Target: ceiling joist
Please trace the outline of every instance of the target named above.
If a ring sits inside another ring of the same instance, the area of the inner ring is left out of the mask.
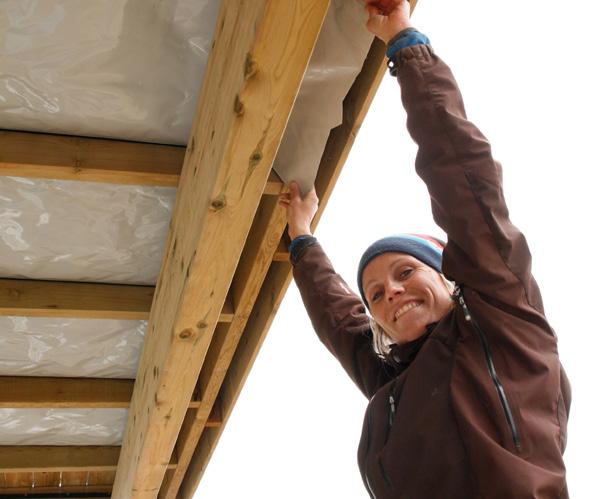
[[[115,498],[155,498],[158,493],[193,391],[255,213],[266,183],[293,104],[328,7],[328,0],[257,0],[250,2],[223,0],[217,22],[213,47],[208,61],[195,119],[182,171],[170,234],[153,304],[132,400],[113,492]]]
[[[0,279],[0,316],[45,317],[61,317],[95,319],[142,320],[148,319],[155,290],[155,286],[145,286],[114,284],[104,284],[77,282],[45,281],[18,279]],[[234,312],[232,299],[230,295],[225,300],[219,322],[231,322]]]
[[[0,176],[15,176],[27,178],[39,178],[153,186],[174,187],[178,185],[186,149],[182,146],[178,146],[72,136],[0,130]],[[278,194],[283,184],[275,173],[271,173],[264,194]]]
[[[251,368],[292,277],[291,268],[284,242],[278,238],[275,244],[277,249],[247,323],[220,389],[219,396],[223,421],[221,428],[204,428],[180,487],[178,498],[189,499],[193,497],[203,474]],[[374,40],[364,65],[343,103],[343,123],[331,131],[320,165],[315,184],[320,203],[313,225],[313,229],[318,222],[328,201],[340,173],[386,69],[385,46],[379,40]],[[177,468],[168,474],[177,474]]]

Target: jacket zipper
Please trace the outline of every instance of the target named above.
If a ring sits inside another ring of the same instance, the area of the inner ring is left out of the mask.
[[[466,321],[469,322],[478,334],[485,354],[488,371],[495,387],[504,412],[505,418],[511,432],[513,442],[517,450],[521,451],[521,442],[517,426],[510,406],[501,382],[496,372],[493,361],[490,347],[484,332],[472,316],[467,306],[460,287],[456,286],[453,294],[457,300],[463,311]]]
[[[371,444],[371,408],[372,407],[368,406],[367,413],[367,431],[368,429],[366,452],[364,464],[365,472],[365,479],[370,497],[372,499],[376,499],[376,497],[369,479],[367,468],[367,457],[369,453],[369,448]],[[370,402],[373,400],[373,396]]]

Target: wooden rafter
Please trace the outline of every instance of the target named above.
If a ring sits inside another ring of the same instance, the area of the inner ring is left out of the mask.
[[[13,315],[27,317],[61,317],[95,319],[148,320],[155,288],[154,286],[121,285],[75,282],[45,281],[18,279],[0,279],[0,316]],[[231,322],[233,315],[233,306],[231,297],[227,297],[219,321],[224,322]]]
[[[125,408],[129,408],[135,380],[125,379],[91,378],[26,377],[22,376],[0,376],[0,408]],[[214,408],[204,422],[207,427],[217,427],[221,424],[219,411]],[[189,411],[200,408],[202,404],[197,391],[195,391],[188,405]]]
[[[275,246],[277,249],[245,328],[220,389],[221,408],[224,424],[219,428],[204,428],[178,492],[178,499],[191,499],[194,494],[241,390],[291,279],[291,267],[287,260],[287,253],[284,243],[279,240],[282,234],[280,230]],[[386,69],[384,44],[375,39],[361,72],[344,100],[343,111],[343,123],[331,131],[320,165],[315,185],[320,201],[318,212],[313,223],[313,228],[318,223],[359,129]],[[168,473],[168,477],[177,473],[177,468]]]
[[[119,498],[156,497],[205,356],[241,252],[270,172],[271,166],[328,6],[328,0],[257,0],[250,2],[223,0],[219,13],[213,46],[206,69],[196,117],[187,150],[165,255],[151,312],[112,496]]]
[[[120,449],[118,446],[0,446],[0,473],[29,472],[50,472],[55,471],[59,472],[78,471],[114,471],[117,466]],[[175,467],[176,463],[170,460],[166,466],[170,468]]]
[[[233,321],[229,324],[224,324],[217,328],[202,368],[197,386],[197,390],[201,397],[199,408],[195,411],[194,418],[186,418],[180,432],[176,449],[178,465],[174,471],[166,475],[159,495],[160,499],[175,499],[189,463],[202,433],[207,427],[207,421],[218,395],[222,383],[239,341],[252,311],[253,306],[270,265],[281,233],[286,225],[286,212],[277,206],[277,198],[264,198],[257,211],[251,230],[252,237],[248,238],[231,286],[231,293],[237,306]]]
[[[181,146],[164,145],[105,139],[0,130],[0,176],[16,176],[28,178],[39,178],[156,186],[176,187],[178,185],[186,148]],[[282,184],[276,174],[271,174],[267,183],[266,194],[278,193]]]

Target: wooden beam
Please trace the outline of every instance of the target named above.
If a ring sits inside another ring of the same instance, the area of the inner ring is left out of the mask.
[[[129,408],[134,386],[134,380],[126,379],[91,378],[28,377],[8,376],[0,376],[0,408]],[[216,427],[221,426],[221,417],[219,411],[213,410],[205,422],[207,426]],[[201,400],[193,398],[187,406],[191,409],[198,409],[202,405]]]
[[[148,319],[154,293],[154,286],[145,286],[102,284],[75,282],[45,281],[13,279],[0,279],[0,315],[12,315],[34,317],[107,318],[129,320],[143,320]]]
[[[193,417],[186,417],[178,438],[176,450],[178,465],[173,472],[165,476],[159,495],[159,499],[176,499],[180,485],[203,431],[210,426],[207,423],[212,410],[221,404],[216,400],[222,383],[254,305],[271,262],[281,234],[286,226],[286,213],[277,203],[277,197],[263,198],[255,216],[254,221],[231,286],[231,294],[237,305],[237,313],[231,323],[220,325],[216,330],[200,374],[197,389],[201,396],[201,402]]]
[[[214,41],[207,67],[184,165],[162,268],[152,308],[127,423],[113,493],[116,498],[153,498],[157,495],[182,422],[255,212],[264,189],[296,95],[328,7],[328,0],[255,0],[251,2],[223,0],[217,22]]]
[[[0,316],[48,317],[93,318],[131,320],[148,320],[155,289],[154,286],[121,285],[75,282],[45,281],[14,279],[0,279]],[[227,296],[220,321],[231,322],[234,312],[231,296]]]
[[[0,376],[0,408],[129,408],[134,381],[126,379],[61,378],[37,377],[22,377]]]
[[[70,180],[155,186],[177,187],[185,155],[186,147],[73,136],[0,130],[0,176]],[[283,184],[276,174],[272,172],[266,185],[265,194],[278,194]]]
[[[178,499],[192,499],[209,461],[259,350],[292,278],[291,268],[282,238],[264,282],[221,388],[220,394],[223,423],[220,428],[205,429],[189,465],[179,491]],[[314,229],[326,206],[334,186],[348,155],[386,69],[384,44],[375,39],[362,69],[346,97],[343,104],[343,123],[332,130],[322,157],[315,184],[320,203],[313,225]]]
[[[85,494],[107,494],[107,498],[112,489],[112,484],[107,484],[103,485],[93,485],[83,486],[79,485],[73,486],[47,486],[25,487],[20,487],[0,488],[0,496],[8,496],[14,499],[20,496],[31,498],[41,498],[45,496],[45,499],[50,499],[53,497],[71,497],[75,498],[88,497],[95,497],[93,496],[85,496]],[[95,496],[99,498],[104,496]]]
[[[274,254],[273,260],[276,261],[281,262],[285,262],[289,260],[289,254],[286,243],[284,238],[282,238],[279,242],[275,253]]]
[[[0,473],[30,472],[73,471],[114,471],[117,466],[120,449],[118,446],[0,446]],[[172,461],[166,465],[171,468],[175,467],[176,463]]]
[[[185,147],[80,137],[8,131],[0,131],[0,175],[33,178],[45,178],[126,184],[145,185],[177,186],[181,168],[185,154]]]

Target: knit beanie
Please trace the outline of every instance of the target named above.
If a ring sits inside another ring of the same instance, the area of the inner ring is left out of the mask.
[[[442,272],[442,252],[444,248],[444,243],[438,239],[431,236],[418,234],[401,234],[380,239],[369,246],[362,256],[359,264],[357,277],[358,285],[363,301],[369,310],[368,303],[363,290],[362,281],[363,272],[371,260],[380,255],[386,253],[403,253],[412,256],[421,261],[440,273]]]

